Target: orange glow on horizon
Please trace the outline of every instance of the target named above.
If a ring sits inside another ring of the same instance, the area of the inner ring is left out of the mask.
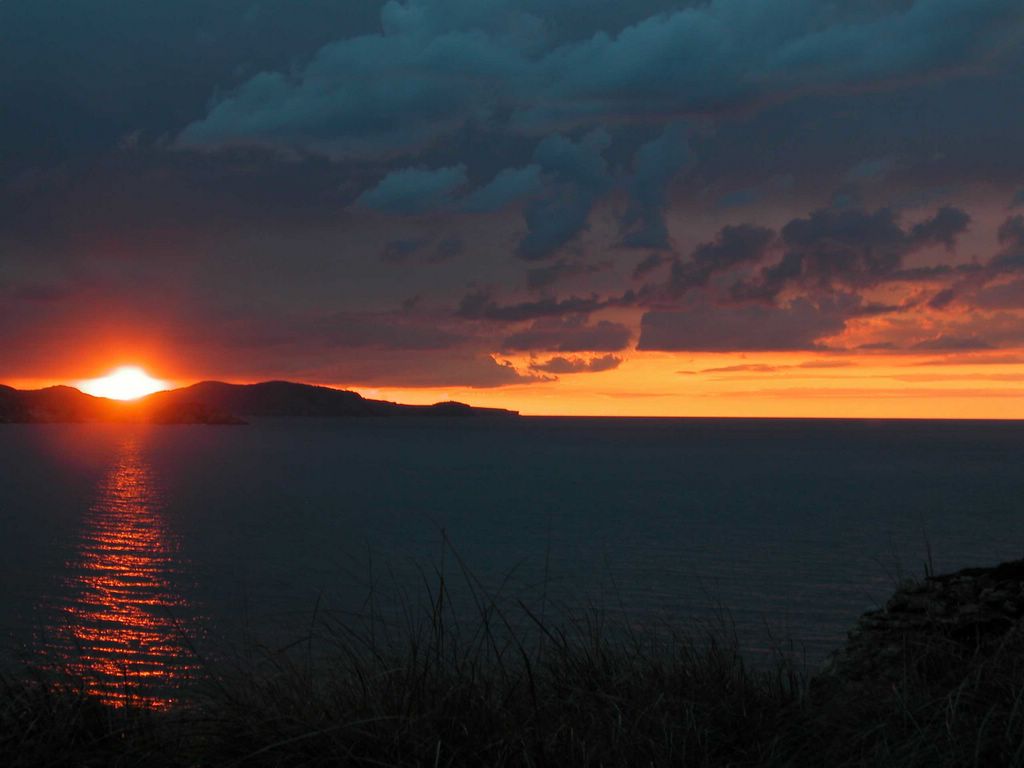
[[[525,415],[578,416],[835,418],[1024,419],[1024,349],[1013,348],[956,352],[850,352],[838,351],[764,352],[662,352],[629,350],[618,354],[622,364],[605,371],[558,375],[557,380],[515,383],[491,388],[405,385],[399,380],[375,382],[322,376],[314,369],[285,373],[271,368],[255,370],[245,376],[225,375],[217,370],[183,371],[174,367],[173,378],[148,391],[187,385],[199,380],[221,380],[241,385],[282,379],[355,391],[368,398],[411,404],[428,404],[454,399],[474,406],[513,409]],[[542,375],[535,366],[557,353],[537,355],[497,355],[496,359],[511,362],[521,376]],[[70,381],[56,377],[2,381],[19,389],[41,388]],[[101,394],[90,385],[101,378],[75,384],[90,394]],[[584,353],[567,357],[589,359],[603,356]]]
[[[169,383],[152,377],[139,367],[135,366],[121,366],[106,376],[94,379],[84,380],[78,383],[78,387],[81,391],[94,396],[118,400],[133,400],[167,389]]]
[[[514,409],[525,415],[552,416],[839,418],[940,419],[1024,419],[1024,352],[994,351],[967,355],[800,353],[796,352],[706,353],[635,352],[626,356],[619,367],[604,372],[561,375],[557,381],[519,384],[494,388],[445,387],[426,388],[350,385],[340,382],[330,386],[354,389],[366,397],[420,405],[455,399],[475,406]],[[529,370],[530,358],[512,359],[520,373]]]

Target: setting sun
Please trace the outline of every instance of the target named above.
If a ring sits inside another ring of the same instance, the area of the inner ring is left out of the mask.
[[[168,388],[167,382],[153,378],[140,368],[132,366],[124,366],[103,377],[79,382],[79,389],[84,392],[93,396],[119,400],[133,400]]]

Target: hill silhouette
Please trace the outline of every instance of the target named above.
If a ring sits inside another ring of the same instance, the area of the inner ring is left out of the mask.
[[[156,393],[133,401],[119,401],[91,396],[69,386],[57,386],[39,390],[20,390],[0,385],[0,423],[134,422],[204,424],[242,424],[246,418],[336,418],[359,417],[475,417],[479,416],[504,417],[519,415],[515,411],[472,407],[458,402],[446,402],[423,406],[368,399],[350,391],[283,381],[275,381],[246,385],[207,381],[188,387]]]

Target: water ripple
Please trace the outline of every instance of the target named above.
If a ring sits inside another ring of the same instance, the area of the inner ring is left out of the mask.
[[[55,601],[56,615],[41,646],[48,665],[71,675],[89,693],[109,705],[164,708],[176,703],[176,692],[199,671],[192,647],[196,623],[191,604],[181,595],[182,569],[178,554],[179,542],[164,517],[161,490],[136,438],[129,438],[122,444],[115,463],[98,488],[95,501],[82,522],[74,558],[67,563],[61,596]]]

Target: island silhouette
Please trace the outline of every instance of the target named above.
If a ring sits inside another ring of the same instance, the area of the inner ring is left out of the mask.
[[[20,390],[0,384],[0,423],[134,422],[168,424],[245,424],[247,418],[337,418],[360,417],[516,417],[518,412],[504,409],[475,407],[452,401],[426,405],[409,405],[365,398],[352,391],[285,381],[271,381],[254,384],[233,384],[215,381],[206,381],[187,387],[159,392],[130,401],[122,401],[88,395],[71,386],[55,386],[37,390]]]

